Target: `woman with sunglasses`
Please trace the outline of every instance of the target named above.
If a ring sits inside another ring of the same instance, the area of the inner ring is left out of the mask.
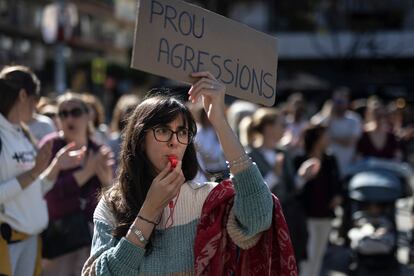
[[[70,144],[51,155],[51,143],[46,144],[38,150],[30,139],[30,134],[25,124],[32,119],[36,101],[39,95],[40,85],[39,81],[35,75],[29,68],[22,66],[9,66],[0,71],[0,77],[0,189],[0,275],[12,275],[16,276],[39,275],[41,266],[39,235],[47,226],[48,218],[47,206],[43,197],[46,192],[52,188],[59,171],[76,166],[80,163],[83,153],[71,153],[75,144]]]
[[[295,265],[292,248],[288,237],[287,228],[277,200],[273,201],[271,194],[256,166],[246,153],[225,118],[224,105],[225,86],[208,72],[198,72],[190,75],[198,79],[188,92],[190,102],[202,100],[205,111],[219,138],[232,175],[232,179],[220,182],[197,183],[193,180],[197,173],[198,167],[193,138],[196,133],[196,124],[185,104],[170,94],[168,90],[156,89],[139,104],[129,119],[122,146],[118,179],[112,188],[103,195],[94,213],[94,235],[91,254],[83,269],[83,275],[229,275],[242,269],[249,273],[251,268],[257,269],[257,275],[292,275]],[[279,251],[280,239],[275,232],[284,234],[283,250]],[[275,215],[278,219],[276,232],[274,226]],[[276,255],[279,259],[273,263],[269,261]]]
[[[79,275],[83,264],[88,256],[91,237],[88,226],[92,224],[92,215],[97,203],[97,195],[102,187],[110,187],[112,180],[112,154],[109,148],[99,145],[91,139],[88,125],[90,121],[88,107],[80,95],[73,93],[67,93],[57,98],[58,114],[61,131],[45,138],[43,142],[52,141],[52,153],[57,152],[63,147],[72,142],[76,144],[76,150],[86,150],[85,159],[82,165],[60,173],[54,186],[45,196],[48,205],[50,220],[48,228],[43,235],[44,247],[44,275]],[[65,235],[54,228],[62,224],[66,232],[73,232]]]

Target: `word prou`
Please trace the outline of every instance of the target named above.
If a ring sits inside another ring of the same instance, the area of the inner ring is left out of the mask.
[[[166,38],[160,38],[158,48],[157,62],[162,63],[187,72],[196,72],[208,68],[214,68],[213,75],[224,83],[233,85],[251,93],[255,93],[268,99],[272,98],[275,94],[275,90],[274,86],[276,82],[276,75],[269,72],[265,72],[263,69],[257,70],[239,62],[239,59],[234,60],[229,58],[223,57],[217,54],[211,54],[205,51],[199,50],[195,50],[190,46],[182,43],[170,44]]]
[[[159,1],[153,0],[151,3],[151,9],[149,21],[151,24],[156,17],[160,16],[163,23],[163,28],[166,29],[167,27],[172,28],[175,32],[179,33],[184,36],[192,35],[194,37],[199,39],[204,36],[205,17],[201,17],[199,24],[197,24],[197,18],[195,14],[191,14],[186,11],[182,11],[178,12],[174,6],[168,5],[163,6]]]

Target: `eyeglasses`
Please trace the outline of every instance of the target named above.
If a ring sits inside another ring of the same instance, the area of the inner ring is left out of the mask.
[[[157,141],[162,142],[167,142],[171,140],[172,139],[172,135],[175,134],[179,143],[186,145],[187,145],[192,142],[193,137],[192,133],[186,128],[180,128],[176,131],[174,131],[166,127],[158,126],[160,127],[156,127],[152,128],[154,137]]]
[[[75,108],[68,110],[62,110],[58,112],[58,114],[59,118],[64,119],[65,119],[70,116],[74,118],[78,118],[82,116],[85,112],[82,108],[76,107]]]

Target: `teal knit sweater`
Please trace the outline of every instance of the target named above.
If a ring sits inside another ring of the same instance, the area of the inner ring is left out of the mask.
[[[193,244],[204,201],[211,190],[218,184],[209,182],[200,188],[194,190],[189,183],[183,185],[178,198],[174,215],[174,224],[166,229],[167,218],[169,213],[168,207],[165,209],[160,223],[154,231],[153,248],[151,254],[144,256],[145,250],[135,245],[124,238],[119,240],[113,237],[111,233],[116,222],[107,204],[102,199],[94,212],[94,233],[90,257],[85,264],[82,275],[120,275],[124,276],[151,275],[194,275],[194,259]],[[232,180],[236,191],[235,202],[229,218],[233,222],[228,222],[227,231],[234,242],[241,248],[247,249],[254,245],[260,236],[261,232],[266,230],[271,226],[273,204],[271,194],[255,164],[234,176]]]

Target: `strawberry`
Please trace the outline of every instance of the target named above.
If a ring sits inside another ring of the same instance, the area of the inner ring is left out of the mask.
[[[178,161],[176,156],[172,155],[170,155],[169,154],[168,159],[171,164],[171,168],[174,169],[177,165]]]

